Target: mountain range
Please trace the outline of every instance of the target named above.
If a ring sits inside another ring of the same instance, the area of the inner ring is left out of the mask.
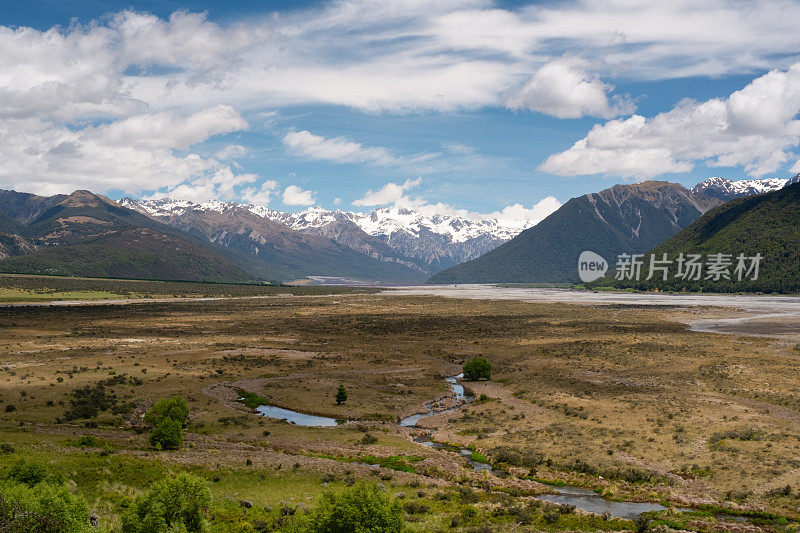
[[[313,207],[298,213],[279,212],[262,206],[214,201],[199,203],[169,199],[143,200],[123,198],[119,204],[161,221],[186,230],[197,227],[199,217],[211,221],[229,213],[246,211],[261,218],[281,224],[301,234],[323,237],[380,260],[402,264],[409,269],[427,277],[441,270],[479,256],[514,237],[521,231],[535,224],[537,219],[524,217],[519,219],[488,218],[476,219],[447,214],[428,215],[417,210],[397,207],[380,208],[368,213],[329,210],[319,207]],[[214,240],[210,232],[202,231]]]
[[[0,271],[8,272],[217,281],[287,281],[318,276],[396,283],[572,282],[576,280],[576,257],[582,250],[593,250],[612,260],[618,252],[641,253],[665,241],[726,200],[781,191],[800,180],[800,174],[791,179],[739,180],[710,178],[689,190],[677,184],[656,181],[616,186],[570,200],[538,224],[538,219],[431,213],[431,209],[381,208],[365,213],[311,207],[299,213],[280,212],[267,207],[216,201],[198,203],[171,199],[123,199],[118,202],[84,191],[48,197],[12,191],[0,191]]]
[[[578,256],[585,250],[595,251],[607,259],[623,252],[642,252],[662,242],[688,225],[708,210],[720,204],[721,200],[688,190],[681,185],[662,181],[649,181],[630,185],[620,185],[572,199],[537,225],[522,232],[512,240],[477,258],[436,274],[428,282],[436,284],[463,283],[560,283],[577,281]]]
[[[728,201],[737,198],[756,195],[774,191],[782,188],[788,183],[793,183],[800,178],[800,173],[793,178],[789,180],[778,178],[752,179],[750,180],[731,180],[719,177],[711,177],[696,185],[692,188],[692,192],[699,193],[714,197],[724,201]]]
[[[657,258],[663,258],[665,253],[670,262],[666,282],[662,272],[649,280],[616,281],[612,276],[596,281],[598,285],[614,285],[620,287],[631,287],[643,290],[679,290],[729,292],[771,292],[786,293],[800,291],[800,187],[800,180],[796,179],[784,187],[768,193],[735,199],[708,212],[685,229],[646,253],[645,260],[652,254]],[[699,260],[704,266],[697,276],[686,266],[680,269],[688,276],[678,277],[678,259],[681,253],[685,258],[691,254],[700,256]],[[721,260],[723,275],[717,275],[707,267],[714,254],[726,254]],[[762,258],[758,263],[758,276],[751,268],[757,254]],[[742,280],[737,273],[740,253],[742,257]]]

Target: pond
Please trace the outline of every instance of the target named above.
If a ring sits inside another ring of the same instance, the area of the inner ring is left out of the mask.
[[[267,417],[285,421],[299,426],[320,427],[324,427],[337,426],[341,421],[331,418],[302,413],[287,409],[268,405],[263,405],[256,408],[256,411],[262,415]]]
[[[637,502],[620,502],[607,500],[590,489],[572,486],[554,487],[558,494],[547,494],[536,497],[541,500],[564,505],[572,505],[582,510],[602,515],[606,513],[613,517],[634,520],[643,513],[651,511],[665,510],[667,508],[657,503]]]

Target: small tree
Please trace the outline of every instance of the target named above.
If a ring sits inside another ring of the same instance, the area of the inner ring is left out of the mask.
[[[144,419],[146,423],[152,426],[156,426],[161,420],[168,417],[179,421],[182,427],[185,427],[188,418],[189,410],[187,403],[182,397],[176,395],[170,398],[165,398],[158,400],[146,414]]]
[[[156,424],[151,433],[150,440],[150,444],[158,449],[175,449],[179,448],[183,441],[183,430],[180,421],[167,417]]]
[[[337,405],[341,405],[346,402],[348,397],[348,393],[346,389],[343,384],[340,384],[337,390],[335,397]]]
[[[186,531],[190,532],[203,531],[207,526],[205,517],[211,502],[211,496],[207,483],[202,479],[187,473],[182,473],[173,478],[164,480],[155,485],[152,490],[136,499],[135,504],[130,507],[122,517],[122,532],[127,533],[157,533],[165,531]]]
[[[487,380],[491,378],[491,365],[485,358],[479,357],[480,358],[475,358],[466,363],[463,367],[464,378],[470,381],[474,381],[483,379]]]
[[[375,485],[361,482],[353,487],[338,491],[329,491],[324,493],[317,507],[310,515],[308,530],[313,533],[329,533],[333,532],[350,533],[364,532],[383,533],[400,533],[403,529],[402,508],[397,500],[385,494]]]
[[[144,421],[152,427],[150,439],[150,444],[158,449],[177,449],[183,442],[183,429],[188,419],[189,410],[186,401],[179,396],[159,400],[145,415]]]

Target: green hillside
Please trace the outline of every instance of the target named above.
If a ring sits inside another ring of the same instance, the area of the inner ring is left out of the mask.
[[[10,273],[40,274],[76,276],[199,281],[248,281],[253,278],[249,273],[222,256],[203,247],[148,229],[141,228],[128,230],[97,238],[85,243],[62,247],[43,248],[28,254],[10,257],[0,262],[0,271]]]
[[[675,280],[678,265],[672,264],[666,283],[660,279],[656,281],[624,282],[606,279],[596,283],[647,290],[653,289],[728,292],[770,292],[787,293],[800,291],[800,184],[794,184],[777,191],[761,195],[733,200],[707,213],[684,230],[645,254],[648,261],[650,252],[660,258],[664,252],[673,261],[681,254],[702,254],[704,262],[707,254],[723,253],[732,255],[731,280],[707,280],[705,270],[700,281]],[[758,280],[751,280],[747,276],[740,282],[734,274],[737,256],[741,254],[751,257],[759,253],[763,255]]]
[[[577,281],[577,263],[580,253],[585,250],[592,250],[609,260],[622,252],[635,253],[644,251],[663,241],[696,219],[707,209],[719,201],[692,193],[680,185],[663,182],[652,181],[630,185],[617,185],[601,192],[572,199],[537,225],[524,231],[507,243],[473,260],[440,272],[430,279],[428,283],[552,283]]]

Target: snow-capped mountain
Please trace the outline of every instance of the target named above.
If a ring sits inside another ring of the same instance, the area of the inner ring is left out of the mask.
[[[724,201],[728,201],[736,198],[761,194],[778,190],[784,187],[790,180],[778,178],[773,178],[742,180],[731,180],[719,177],[711,177],[694,186],[691,190],[696,193],[700,193],[717,198]],[[791,179],[797,179],[797,176]]]
[[[380,208],[368,213],[328,210],[321,207],[312,207],[298,213],[280,212],[261,206],[215,201],[198,203],[167,198],[155,200],[136,200],[125,198],[119,202],[124,206],[160,220],[174,219],[190,212],[210,212],[225,213],[235,209],[243,209],[253,214],[282,224],[298,232],[325,236],[352,248],[373,255],[378,252],[374,241],[368,244],[364,234],[380,241],[402,256],[419,261],[431,273],[476,257],[511,239],[525,229],[536,224],[539,220],[526,213],[519,217],[507,216],[470,218],[451,214],[428,214],[419,210],[394,207]]]

